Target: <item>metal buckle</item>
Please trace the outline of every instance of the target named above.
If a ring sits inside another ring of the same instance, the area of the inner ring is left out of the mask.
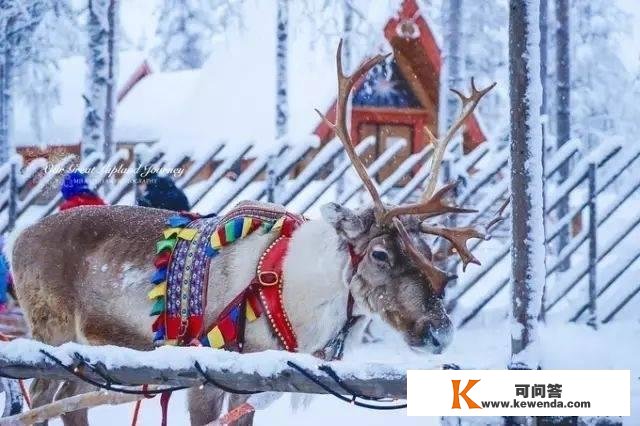
[[[271,286],[275,285],[279,283],[279,276],[276,272],[272,271],[267,271],[265,272],[260,272],[258,275],[258,280],[262,286]]]

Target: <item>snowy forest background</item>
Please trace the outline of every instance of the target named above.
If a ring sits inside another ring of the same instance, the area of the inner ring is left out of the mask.
[[[258,133],[263,137],[251,152],[266,153],[264,147],[290,135],[309,136],[318,120],[311,107],[324,108],[335,95],[334,54],[339,37],[344,39],[346,67],[353,69],[365,57],[390,50],[381,28],[400,8],[401,0],[0,0],[0,170],[21,146],[45,147],[80,143],[83,157],[97,152],[108,158],[116,153],[117,144],[148,130],[145,125],[162,121],[159,132],[150,132],[164,150],[200,154],[218,136],[228,139],[231,145]],[[541,114],[545,157],[550,159],[564,146],[577,147],[583,159],[605,162],[612,146],[622,147],[610,170],[603,166],[601,183],[613,175],[616,183],[598,197],[598,217],[614,218],[600,227],[601,243],[608,235],[627,256],[607,248],[599,259],[591,259],[586,247],[566,262],[555,257],[579,237],[571,240],[563,216],[582,202],[587,191],[586,184],[559,205],[558,212],[546,218],[548,229],[563,229],[547,248],[547,287],[553,290],[544,296],[555,305],[559,284],[573,280],[583,263],[598,262],[598,281],[609,285],[620,277],[622,292],[610,297],[613,306],[631,294],[621,319],[592,329],[582,321],[567,322],[567,313],[582,305],[590,296],[584,274],[577,294],[568,296],[540,325],[535,363],[546,368],[632,368],[633,378],[640,369],[637,353],[640,339],[638,270],[637,225],[626,241],[618,238],[622,223],[638,214],[637,174],[632,166],[613,170],[637,152],[640,79],[640,0],[540,0],[540,33]],[[440,76],[442,100],[438,113],[443,127],[457,114],[456,99],[445,90],[449,87],[465,88],[473,75],[481,87],[496,80],[497,86],[478,108],[491,152],[510,144],[509,0],[421,0],[417,2],[441,48],[445,72]],[[499,286],[501,298],[478,316],[474,303],[484,299],[510,270],[508,263],[497,263],[495,270],[460,281],[454,292],[462,324],[473,314],[475,321],[460,329],[450,351],[431,360],[435,363],[453,362],[478,368],[503,368],[513,361],[510,337],[517,334],[507,320],[506,306],[510,306],[509,294]],[[287,402],[280,401],[257,416],[257,424],[342,423],[353,421],[369,424],[425,424],[423,419],[349,409],[328,398],[317,398],[305,412],[292,412]],[[124,56],[135,51],[157,73],[172,73],[179,84],[148,86],[155,102],[186,110],[168,124],[166,114],[150,121],[158,104],[117,105],[118,91],[130,76],[120,71]],[[242,46],[244,72],[224,72],[226,91],[212,94],[205,88],[180,82],[191,71],[224,68],[225,53]],[[388,362],[418,361],[418,357],[405,351],[382,325],[374,324],[373,331],[384,339],[347,357]],[[565,183],[583,171],[576,159],[547,183],[548,200],[556,200]],[[83,81],[82,110],[65,105],[61,90],[67,81]],[[271,152],[266,172],[266,199],[278,201],[274,156]],[[98,424],[111,416],[128,420],[129,407],[95,409],[92,418]],[[484,262],[508,244],[508,228],[478,256]],[[269,99],[261,114],[246,117],[235,107]],[[62,64],[73,57],[87,63],[78,74],[64,74]],[[624,424],[636,424],[640,402],[640,385],[633,381],[633,417]],[[216,122],[216,112],[227,107],[237,113],[231,122]],[[265,73],[269,84],[243,91],[252,77]],[[338,179],[329,195],[338,199],[351,182]],[[189,103],[183,92],[200,90],[212,96]],[[184,407],[169,411],[176,424],[184,424]],[[256,34],[270,34],[269,50],[264,50]],[[157,421],[157,409],[142,411],[145,421]],[[488,286],[467,289],[465,283],[479,281]],[[268,72],[261,67],[263,58],[271,58]],[[203,209],[217,204],[204,198]],[[490,154],[483,164],[488,167],[494,164]],[[360,203],[367,199],[359,195],[350,201]],[[177,406],[185,402],[178,396],[172,403]],[[491,195],[491,184],[480,195]],[[191,114],[205,119],[190,122]],[[612,217],[612,206],[622,206]],[[496,174],[509,175],[506,167]],[[444,174],[460,173],[455,167]],[[497,187],[505,182],[489,181]],[[258,25],[263,32],[252,32]]]
[[[0,160],[6,159],[12,145],[10,128],[16,120],[29,120],[35,135],[34,145],[50,143],[47,132],[51,119],[50,112],[59,102],[59,84],[66,76],[60,75],[59,61],[70,56],[89,55],[89,74],[72,78],[86,78],[85,113],[77,121],[82,124],[82,138],[86,146],[102,147],[111,143],[113,127],[109,122],[118,119],[114,105],[115,88],[127,77],[118,74],[119,51],[142,50],[158,72],[200,68],[222,43],[232,46],[233,40],[225,37],[226,31],[243,28],[243,7],[251,7],[252,0],[180,0],[152,1],[6,0],[1,4],[2,92],[0,123]],[[640,60],[636,46],[640,36],[636,24],[640,6],[635,0],[554,2],[541,0],[547,11],[546,26],[545,108],[549,113],[561,109],[562,92],[556,90],[559,75],[556,60],[559,54],[557,38],[563,36],[565,26],[558,24],[558,18],[570,20],[566,62],[571,70],[569,80],[571,96],[571,133],[592,148],[602,141],[635,131],[634,108],[639,88],[638,75]],[[389,17],[399,9],[399,0],[381,0],[359,4],[357,0],[300,0],[291,3],[281,31],[294,37],[301,32],[311,33],[309,49],[326,51],[315,56],[329,61],[338,37],[345,37],[356,60],[385,46],[378,16]],[[470,75],[480,80],[505,82],[508,70],[507,51],[507,0],[489,0],[481,2],[464,1],[459,6],[461,23],[459,33],[461,62],[456,83]],[[507,84],[498,84],[498,94],[480,106],[482,114],[496,139],[505,139],[507,124]],[[440,0],[421,0],[422,5],[438,38],[446,41],[445,9]],[[289,53],[286,61],[314,66],[314,54],[299,58]],[[550,132],[555,135],[557,114],[547,114]],[[266,16],[261,25],[272,26],[275,35],[277,24],[272,16]],[[27,109],[18,111],[24,116],[14,117],[16,103],[23,103]],[[97,130],[106,121],[104,135]],[[564,7],[568,16],[561,15]]]

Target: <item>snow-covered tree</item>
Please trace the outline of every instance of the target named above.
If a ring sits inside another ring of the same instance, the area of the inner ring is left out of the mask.
[[[42,144],[47,142],[47,128],[51,119],[50,112],[59,101],[58,96],[59,81],[58,76],[58,60],[72,54],[79,53],[79,33],[76,20],[76,15],[67,0],[50,0],[48,12],[44,14],[41,22],[34,30],[31,43],[35,48],[31,49],[20,69],[20,80],[16,86],[17,95],[23,99],[29,108],[31,125],[37,138],[36,142]]]
[[[541,309],[541,299],[546,277],[543,196],[542,140],[540,114],[541,94],[539,54],[539,0],[510,0],[509,29],[510,118],[511,148],[511,193],[512,213],[511,218],[512,240],[511,254],[512,308],[513,323],[511,335],[512,363],[535,368],[538,361],[532,356],[531,349],[535,340],[537,320]]]
[[[159,12],[158,23],[156,34],[158,42],[153,52],[164,70],[194,69],[202,66],[211,52],[214,36],[221,34],[233,23],[240,22],[240,7],[243,0],[163,0]]]
[[[613,2],[602,0],[593,0],[585,2],[571,2],[571,18],[573,26],[571,90],[572,102],[572,132],[578,137],[591,149],[614,134],[634,134],[637,130],[637,92],[632,91],[634,77],[627,69],[621,60],[619,54],[624,37],[631,32],[629,16]]]
[[[35,48],[33,44],[33,34],[41,23],[50,6],[49,2],[42,0],[0,0],[0,164],[7,161],[10,155],[12,145],[11,138],[11,126],[13,118],[13,106],[16,88],[15,84],[18,71],[31,56]]]
[[[275,120],[276,138],[284,137],[287,133],[288,129],[288,77],[287,73],[288,67],[289,6],[289,0],[277,0],[276,37],[276,81]],[[267,199],[271,202],[276,202],[278,187],[278,177],[276,174],[277,163],[275,153],[272,153],[268,161],[267,170]]]
[[[118,0],[88,0],[87,32],[88,36],[86,91],[84,96],[85,102],[85,109],[82,136],[82,151],[84,155],[94,151],[104,153],[107,157],[111,155],[114,149],[112,137],[115,114],[115,104],[118,51],[117,45],[118,33]]]
[[[507,0],[486,0],[481,2],[475,1],[465,1],[463,9],[462,41],[464,60],[464,68],[466,76],[473,76],[482,85],[494,81],[500,82],[508,80],[508,17]],[[506,85],[499,84],[489,97],[478,106],[478,115],[487,126],[489,133],[499,139],[506,135],[508,120],[508,91]]]

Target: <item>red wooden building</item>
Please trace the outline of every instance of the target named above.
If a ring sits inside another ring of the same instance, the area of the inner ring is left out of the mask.
[[[352,97],[351,119],[352,139],[357,143],[370,136],[376,136],[376,149],[375,156],[386,149],[388,141],[392,138],[403,138],[409,142],[404,152],[395,161],[403,161],[405,157],[422,149],[428,141],[424,131],[425,125],[437,136],[437,129],[440,81],[440,73],[442,65],[441,53],[434,37],[415,0],[404,0],[398,15],[391,18],[384,28],[384,34],[392,49],[392,55],[383,63],[375,67],[357,84]],[[465,153],[470,151],[485,140],[485,136],[475,116],[471,116],[466,123],[463,135]],[[324,122],[320,122],[315,131],[324,144],[333,137],[331,130]],[[335,100],[326,113],[330,120],[335,119]]]

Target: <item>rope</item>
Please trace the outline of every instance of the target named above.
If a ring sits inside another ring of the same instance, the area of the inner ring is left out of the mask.
[[[292,361],[287,361],[287,365],[301,373],[305,377],[333,396],[345,402],[364,408],[380,410],[388,410],[403,409],[407,407],[407,404],[387,405],[375,405],[362,402],[356,400],[357,396],[353,394],[350,399],[336,392],[321,382],[303,368]]]
[[[319,369],[324,372],[339,386],[352,396],[347,397],[335,391],[323,383],[302,367],[291,361],[287,361],[287,365],[301,373],[304,377],[317,385],[329,394],[345,402],[364,408],[379,410],[393,410],[406,408],[407,404],[385,405],[376,405],[358,401],[357,398],[373,401],[384,402],[382,398],[371,397],[357,393],[351,388],[328,366],[320,366]],[[104,373],[100,376],[108,383],[105,384],[90,378],[81,373],[77,366],[73,367],[66,365],[59,359],[42,348],[40,352],[59,366],[69,373],[90,384],[99,388],[126,394],[143,395],[148,398],[161,393],[168,402],[168,395],[174,391],[184,389],[188,386],[179,386],[150,390],[144,384],[141,390],[131,389],[113,386],[114,380]],[[231,388],[220,383],[207,374],[197,360],[194,366],[204,379],[206,383],[211,384],[228,393],[243,394],[256,394],[264,391],[250,391]],[[77,354],[76,358],[80,358],[79,363],[87,366],[94,372],[100,375],[95,367],[86,362],[86,360]],[[138,416],[140,404],[136,404],[132,426],[134,426]]]
[[[108,382],[105,384],[92,379],[84,375],[76,368],[69,367],[56,357],[45,350],[41,348],[40,352],[59,366],[69,373],[77,377],[85,382],[102,389],[109,390],[126,394],[139,395],[146,395],[144,396],[161,394],[165,392],[169,392],[186,389],[188,386],[181,386],[169,387],[161,389],[145,390],[146,389],[140,390],[130,389],[119,387],[115,387]],[[86,365],[91,368],[90,364],[84,363]]]
[[[205,380],[205,382],[213,385],[217,387],[226,392],[238,394],[255,394],[263,392],[261,391],[250,391],[235,389],[229,387],[220,383],[215,380],[204,371],[197,360],[194,365],[197,371],[202,375]]]
[[[359,393],[354,390],[347,385],[335,372],[330,366],[326,365],[322,365],[317,368],[324,372],[340,387],[345,391],[355,397],[363,399],[372,401],[385,402],[390,402],[393,401],[387,398],[370,397]]]
[[[143,400],[140,400],[136,401],[133,413],[131,426],[137,426],[137,425],[141,404]]]

